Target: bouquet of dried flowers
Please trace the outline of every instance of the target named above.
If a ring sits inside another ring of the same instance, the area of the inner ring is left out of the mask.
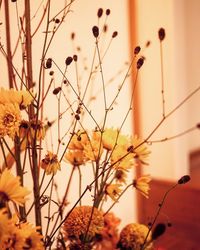
[[[153,243],[165,230],[165,224],[155,224],[158,212],[151,226],[131,222],[119,232],[118,228],[120,220],[111,210],[130,187],[134,188],[147,198],[149,194],[150,175],[139,176],[127,184],[127,177],[138,165],[147,164],[150,152],[147,142],[156,130],[166,120],[167,114],[148,137],[143,139],[136,135],[132,136],[123,134],[122,128],[128,116],[132,110],[135,85],[130,98],[130,105],[123,118],[120,127],[116,128],[114,124],[108,127],[107,120],[112,109],[117,107],[118,98],[132,70],[136,71],[136,83],[138,73],[144,62],[144,57],[140,55],[140,46],[135,47],[132,61],[121,74],[125,73],[110,104],[108,104],[106,97],[106,86],[103,70],[103,61],[111,42],[103,53],[99,47],[109,29],[105,22],[102,26],[96,25],[91,28],[91,34],[95,43],[94,55],[90,70],[86,66],[85,61],[79,61],[82,51],[78,47],[75,54],[66,57],[64,66],[59,66],[54,57],[47,57],[52,43],[61,26],[65,24],[65,20],[73,7],[74,0],[67,2],[62,10],[52,17],[51,12],[51,4],[50,0],[43,2],[43,13],[34,31],[31,30],[31,1],[26,0],[23,5],[24,14],[20,16],[17,1],[0,1],[0,12],[4,12],[5,20],[0,25],[6,27],[6,44],[0,43],[0,51],[7,63],[7,67],[9,83],[7,88],[0,87],[0,141],[2,164],[0,168],[0,249],[11,249],[15,250],[28,249],[117,249],[130,250],[153,249]],[[18,36],[14,50],[10,49],[12,42],[11,38],[9,8],[9,4],[15,4],[17,13]],[[44,38],[39,62],[35,65],[33,61],[33,52],[32,48],[35,34],[41,31],[41,26],[45,22]],[[98,91],[94,84],[95,80],[101,83],[102,101],[98,104],[104,107],[103,122],[95,118],[95,112],[91,110],[90,105],[97,100]],[[64,184],[56,180],[56,175],[63,170],[63,165],[67,165],[70,172],[69,177]],[[77,199],[73,204],[70,200],[70,191],[73,177],[76,172],[76,187],[72,191]],[[98,22],[103,15],[107,17],[111,14],[110,9],[99,8],[97,12]],[[45,112],[50,108],[57,110],[55,119],[49,119]],[[89,182],[84,183],[83,168],[88,168]],[[21,58],[21,68],[16,64],[14,57],[20,51]],[[165,29],[159,29],[160,44],[165,39]],[[183,176],[176,185],[189,182],[189,176]],[[81,76],[78,72],[78,62],[83,65],[84,70]],[[93,125],[89,130],[85,122],[88,116]],[[75,68],[75,78],[71,79],[71,65]],[[111,41],[117,37],[118,32],[114,31],[111,36]],[[82,79],[83,73],[88,73],[85,85]],[[71,43],[75,41],[75,33],[71,33]],[[38,79],[35,83],[34,71],[38,71]],[[61,199],[59,193],[61,187],[65,191]],[[84,196],[89,196],[90,202],[85,203]],[[53,144],[56,133],[56,146]],[[31,176],[27,184],[27,176]],[[192,96],[191,94],[181,105]]]

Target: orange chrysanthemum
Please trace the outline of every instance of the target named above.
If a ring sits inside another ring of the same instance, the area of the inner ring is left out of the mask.
[[[145,245],[145,250],[152,250],[153,248],[153,246],[151,242],[151,233],[148,234],[149,230],[150,229],[146,226],[142,224],[134,223],[130,223],[132,224],[129,224],[123,228],[120,234],[120,239],[118,243],[118,248],[120,249],[127,250],[132,249],[137,250],[141,250],[141,248],[145,241],[146,236],[148,235]]]
[[[66,220],[64,224],[63,229],[68,239],[73,239],[80,240],[84,238],[87,231],[87,239],[92,239],[96,234],[100,234],[103,228],[104,224],[104,222],[103,213],[96,208],[95,207],[87,206],[82,206],[74,208],[74,209]]]

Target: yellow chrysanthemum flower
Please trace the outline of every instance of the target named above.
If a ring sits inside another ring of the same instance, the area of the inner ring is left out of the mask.
[[[68,150],[64,157],[64,160],[69,162],[74,166],[79,166],[83,164],[84,164],[86,159],[85,158],[82,150]]]
[[[63,226],[63,229],[68,239],[74,239],[78,240],[80,239],[84,239],[86,233],[87,231],[87,238],[85,239],[91,239],[97,235],[95,234],[100,234],[103,229],[104,225],[104,220],[102,211],[101,211],[94,207],[88,206],[81,206],[73,209],[73,210],[69,216],[66,220]],[[92,213],[92,218],[91,216]]]
[[[148,161],[149,154],[152,152],[147,148],[146,143],[143,143],[143,140],[137,136],[135,135],[133,139],[132,140],[132,151],[134,155],[134,158],[144,164],[148,164],[147,159]]]
[[[24,248],[22,249],[37,250],[42,250],[46,249],[44,247],[43,240],[42,242],[43,237],[38,231],[37,233],[37,228],[33,227],[30,223],[21,223],[19,226],[19,228],[21,235],[25,240]]]
[[[21,206],[23,206],[26,201],[26,196],[31,193],[29,192],[27,188],[21,186],[20,184],[20,180],[19,176],[16,176],[16,177],[7,169],[5,169],[0,176],[0,202],[5,202],[12,201],[17,204]]]
[[[146,226],[142,224],[134,223],[130,224],[129,224],[123,228],[120,234],[120,239],[118,243],[118,248],[121,249],[127,250],[132,249],[137,250],[141,250],[142,244],[143,246],[146,237],[149,231],[149,228]],[[151,232],[150,232],[147,239],[144,250],[152,250],[153,248],[153,246],[151,242]]]
[[[87,143],[83,145],[84,149],[83,151],[86,158],[90,160],[94,161],[98,160],[101,156],[103,152],[103,147],[101,141],[92,139],[91,140],[87,142]]]
[[[41,164],[41,169],[42,167],[45,171],[47,175],[53,174],[55,175],[58,170],[61,170],[60,165],[60,161],[59,163],[57,155],[49,151],[45,156],[44,160],[43,158]]]
[[[78,131],[77,133],[73,135],[68,147],[69,149],[76,150],[76,149],[79,150],[83,150],[84,146],[82,146],[88,142],[88,136],[86,132],[82,131]]]
[[[133,186],[143,195],[147,198],[148,198],[150,188],[149,183],[151,180],[151,179],[150,175],[145,175],[141,177],[140,177],[136,180],[133,181]]]
[[[6,105],[0,104],[0,137],[5,137],[3,136],[7,135],[13,139],[14,139],[15,135],[18,135],[19,131],[20,121],[21,123],[21,117],[20,110],[17,104],[7,103]]]
[[[120,187],[121,187],[121,184],[110,184],[106,186],[105,192],[113,201],[117,201],[118,198],[121,192],[122,191]]]
[[[133,155],[127,151],[127,147],[123,146],[116,146],[111,155],[111,164],[115,164],[112,166],[116,169],[120,169],[125,170],[130,169],[133,165],[134,162]]]
[[[103,145],[104,148],[108,150],[113,150],[113,148],[117,145],[127,145],[129,141],[127,136],[123,135],[121,135],[117,129],[111,128],[107,128],[103,133],[102,139]]]
[[[127,171],[125,170],[124,170],[118,169],[120,170],[116,170],[115,174],[114,178],[115,177],[116,182],[121,183],[122,183],[126,184],[127,174],[126,175]]]
[[[3,88],[0,88],[0,104],[7,105],[8,103],[17,104],[18,104],[19,108],[22,109],[26,108],[29,104],[30,105],[33,100],[33,94],[31,92],[24,90],[20,90],[18,91],[13,89],[9,89],[7,90]]]

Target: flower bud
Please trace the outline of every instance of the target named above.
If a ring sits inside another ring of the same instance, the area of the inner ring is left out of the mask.
[[[107,16],[110,15],[110,9],[106,9],[106,14]]]
[[[136,46],[134,50],[134,54],[136,55],[139,54],[140,50],[141,50],[140,46]]]
[[[112,35],[112,38],[115,38],[118,34],[117,30],[116,32],[115,30]]]
[[[163,235],[166,230],[166,225],[162,223],[160,223],[156,225],[152,233],[152,239],[155,240],[162,235]]]
[[[48,68],[48,69],[52,67],[52,59],[50,58],[48,58],[46,62],[46,66],[45,64],[46,68]]]
[[[142,57],[138,59],[137,64],[137,69],[140,69],[142,66],[144,62],[144,58]]]
[[[61,91],[61,87],[58,87],[53,90],[53,94],[56,95]]]

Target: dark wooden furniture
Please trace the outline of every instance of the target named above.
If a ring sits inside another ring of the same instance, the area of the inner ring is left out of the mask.
[[[166,232],[155,243],[155,249],[176,250],[196,250],[200,249],[200,188],[193,187],[191,184],[188,183],[184,185],[179,185],[173,190],[169,194],[158,218],[157,222],[172,223],[172,226],[167,228]],[[151,183],[151,190],[149,199],[142,198],[140,206],[140,215],[142,223],[148,224],[148,222],[152,221],[156,213],[159,204],[164,194],[168,189],[174,185],[174,183],[166,181],[154,180]]]

